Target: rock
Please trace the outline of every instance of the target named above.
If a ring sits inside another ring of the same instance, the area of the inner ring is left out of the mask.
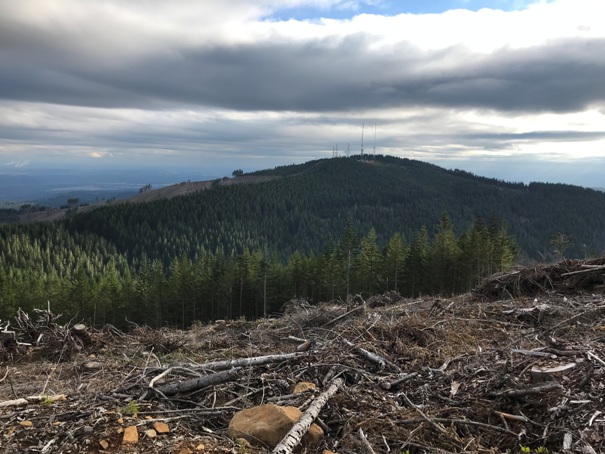
[[[110,445],[108,441],[103,439],[99,441],[99,444],[103,450],[107,450],[108,449]]]
[[[134,443],[138,443],[138,432],[136,426],[129,426],[125,428],[123,438],[123,444]]]
[[[292,389],[292,393],[301,393],[309,390],[316,389],[316,385],[314,383],[310,382],[303,381],[296,384]]]
[[[302,412],[295,407],[284,407],[271,404],[267,404],[243,410],[235,414],[230,423],[227,432],[232,439],[243,438],[247,440],[252,444],[272,449],[281,441],[291,428],[302,416]],[[312,424],[308,431],[303,437],[301,443],[303,447],[317,448],[323,438],[323,430],[316,424]]]
[[[157,433],[160,434],[168,433],[170,432],[170,428],[169,427],[166,423],[158,421],[157,420],[154,424],[154,428]]]
[[[24,420],[19,423],[19,424],[24,427],[31,427],[33,426],[33,422],[28,420]]]
[[[149,429],[145,431],[146,436],[149,438],[153,438],[157,437],[157,433],[156,430],[153,429]]]

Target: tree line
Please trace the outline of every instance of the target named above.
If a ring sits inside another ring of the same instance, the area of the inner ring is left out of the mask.
[[[117,250],[113,244],[95,234],[72,234],[64,224],[4,225],[0,230],[0,319],[7,320],[20,307],[27,311],[50,304],[54,311],[99,326],[110,323],[119,327],[127,327],[128,321],[155,327],[168,325],[187,328],[194,320],[205,321],[228,318],[251,318],[278,313],[286,301],[300,297],[310,301],[345,300],[352,295],[396,291],[408,297],[430,294],[450,295],[470,290],[484,277],[512,266],[519,258],[519,247],[494,216],[486,223],[480,219],[460,235],[456,235],[451,218],[444,212],[431,235],[424,226],[407,239],[403,233],[396,233],[382,243],[373,227],[361,234],[351,221],[347,222],[343,234],[337,238],[327,237],[319,253],[296,250],[285,257],[268,248],[250,249],[246,247],[242,252],[228,251],[219,246],[213,251],[201,247],[192,255],[174,256],[166,266],[160,258],[151,258],[145,252],[131,259]]]

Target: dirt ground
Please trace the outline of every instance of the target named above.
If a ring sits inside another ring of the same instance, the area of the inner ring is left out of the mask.
[[[321,449],[339,453],[582,453],[605,453],[605,305],[602,263],[575,261],[548,267],[525,269],[493,277],[473,293],[454,297],[406,299],[394,293],[371,297],[357,296],[347,303],[338,301],[312,306],[303,301],[290,301],[282,317],[252,321],[238,320],[195,325],[187,331],[139,327],[126,334],[108,326],[101,330],[64,326],[46,310],[10,324],[0,349],[0,453],[268,453],[270,448],[236,442],[226,437],[226,428],[235,411],[265,403],[298,406],[303,412],[336,376],[346,382],[322,409],[317,420],[326,433]],[[188,390],[179,385],[219,375],[231,374],[224,381]],[[269,356],[268,362],[230,367],[215,362]],[[291,388],[301,381],[314,383],[317,389],[292,395]],[[534,281],[527,292],[524,279]],[[128,442],[134,431],[138,438]]]

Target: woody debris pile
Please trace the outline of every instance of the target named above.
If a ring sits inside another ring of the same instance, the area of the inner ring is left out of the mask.
[[[293,300],[284,315],[272,319],[225,321],[194,325],[189,331],[136,327],[127,334],[109,325],[97,330],[80,323],[62,323],[48,308],[31,316],[20,311],[13,320],[0,322],[0,452],[39,453],[313,453],[518,453],[528,448],[533,452],[605,453],[605,296],[605,259],[588,261],[564,261],[554,265],[521,269],[491,277],[470,294],[455,297],[406,299],[393,292],[375,297],[356,296],[348,303],[335,301],[315,306]]]

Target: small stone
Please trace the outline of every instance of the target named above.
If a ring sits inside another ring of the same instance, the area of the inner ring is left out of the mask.
[[[124,421],[122,417],[120,417],[117,421],[118,424],[123,424]]]
[[[193,454],[193,453],[189,448],[185,447],[186,448],[182,448],[179,452],[178,450],[178,454]]]
[[[153,429],[148,429],[145,433],[147,437],[152,438],[158,437],[157,436],[157,432]]]
[[[100,439],[99,444],[103,450],[107,450],[109,447],[109,442],[105,440],[101,440]]]
[[[170,428],[169,427],[166,423],[158,421],[157,420],[154,424],[154,428],[158,434],[168,433],[170,432]]]
[[[204,451],[205,449],[205,445],[201,443],[196,446],[196,451]]]
[[[31,427],[33,426],[33,422],[28,420],[23,420],[25,421],[21,421],[19,424],[24,427]]]
[[[309,390],[311,390],[316,389],[316,385],[314,383],[310,382],[303,381],[298,383],[292,388],[292,392],[293,394],[305,392]]]
[[[123,442],[124,444],[129,443],[138,443],[139,438],[138,436],[138,432],[136,426],[127,426],[124,431]]]

